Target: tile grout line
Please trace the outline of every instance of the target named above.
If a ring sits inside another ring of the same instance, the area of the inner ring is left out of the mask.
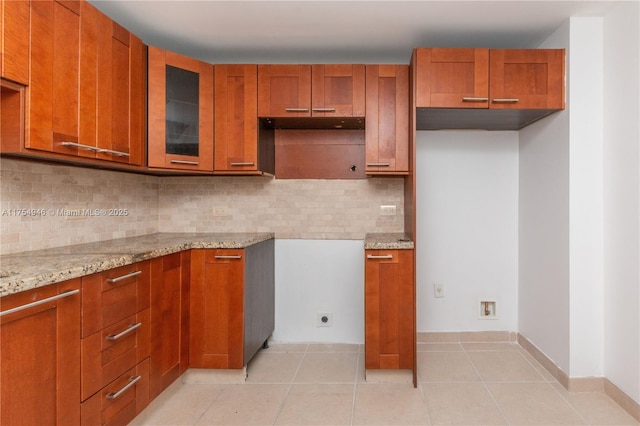
[[[568,399],[564,397],[565,396],[554,387],[556,386],[552,386],[552,382],[547,382],[547,383],[552,389],[555,393],[559,395],[562,400],[566,403],[578,414],[579,418],[583,420],[585,425],[591,425],[591,424],[582,414]],[[561,387],[562,385],[558,383]]]
[[[507,417],[500,406],[492,393],[488,387],[486,382],[482,376],[473,362],[466,349],[463,346],[463,351],[468,360],[476,373],[480,379],[480,382],[489,395],[491,399],[507,425],[511,425]]]
[[[355,412],[356,398],[358,387],[358,373],[360,366],[360,361],[361,347],[362,346],[358,345],[358,350],[356,358],[356,368],[354,382],[352,397],[352,403],[351,412],[350,425],[353,425],[355,416]],[[366,382],[366,367],[364,373],[364,379]]]
[[[289,396],[291,390],[294,384],[297,375],[306,356],[308,352],[309,348],[309,344],[307,344],[304,351],[296,370],[292,377],[284,397],[276,415],[273,421],[273,425],[276,424],[279,417],[280,416]]]

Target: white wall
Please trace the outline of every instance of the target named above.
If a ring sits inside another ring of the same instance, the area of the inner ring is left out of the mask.
[[[518,331],[568,374],[570,365],[569,343],[570,339],[569,232],[569,110],[564,110],[537,122],[521,130],[519,143],[519,257],[518,322]],[[544,47],[565,48],[569,46],[569,23],[565,22],[549,39]]]
[[[602,197],[603,179],[603,58],[602,17],[570,18],[570,44],[567,74],[569,78],[568,90],[570,121],[570,158],[569,162],[570,208],[570,326],[570,377],[603,376],[603,201]]]
[[[512,331],[517,329],[517,310],[518,156],[518,133],[513,131],[420,131],[417,135],[416,151],[417,210],[417,332],[448,331],[480,331],[493,330]],[[498,320],[478,320],[479,298],[496,299]],[[433,282],[444,284],[445,298],[434,298]]]
[[[281,342],[305,342],[364,343],[364,245],[362,240],[298,240],[276,239],[275,246],[275,330],[271,339]],[[333,327],[316,327],[317,312],[331,312],[333,317]]]
[[[638,2],[625,2],[604,17],[604,86],[605,90],[604,109],[604,250],[604,313],[604,376],[640,404],[640,144],[640,7]]]

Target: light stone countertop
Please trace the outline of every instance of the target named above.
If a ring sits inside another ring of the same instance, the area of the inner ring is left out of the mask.
[[[399,233],[369,233],[365,235],[364,248],[367,249],[385,249],[389,250],[394,249],[414,249],[414,243],[407,234]]]
[[[274,233],[159,233],[136,237],[126,238],[19,253],[0,256],[0,297],[83,276],[190,249],[215,249],[219,248],[240,249],[274,238]]]

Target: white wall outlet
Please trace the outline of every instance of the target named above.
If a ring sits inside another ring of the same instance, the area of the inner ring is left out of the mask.
[[[480,299],[479,304],[478,319],[497,319],[497,304],[495,300],[487,299]]]
[[[333,319],[332,314],[331,312],[318,312],[317,315],[317,321],[316,326],[319,327],[332,327],[333,323]]]
[[[394,205],[381,205],[380,208],[380,214],[384,216],[391,216],[396,215],[396,206]]]
[[[229,216],[229,212],[228,207],[224,206],[214,206],[212,212],[213,217],[222,217]]]
[[[444,298],[445,296],[444,290],[444,286],[442,283],[436,282],[434,284],[434,297],[437,298]]]

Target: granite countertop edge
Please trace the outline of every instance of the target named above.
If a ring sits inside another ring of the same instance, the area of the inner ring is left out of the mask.
[[[413,241],[407,234],[401,233],[369,233],[365,235],[364,248],[367,249],[377,249],[381,250],[404,249],[414,249],[415,246]]]
[[[275,237],[273,233],[208,233],[204,234],[192,233],[158,233],[148,235],[111,240],[0,256],[0,297],[9,295],[84,276],[190,249],[243,249]]]

